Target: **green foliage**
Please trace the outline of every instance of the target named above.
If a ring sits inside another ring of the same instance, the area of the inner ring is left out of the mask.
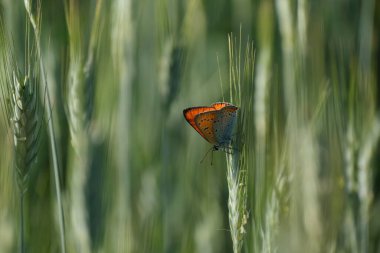
[[[379,252],[380,230],[378,215],[380,208],[378,157],[380,132],[378,94],[379,16],[380,4],[374,0],[354,1],[259,0],[185,1],[164,0],[152,1],[111,0],[17,1],[2,0],[0,4],[0,141],[0,252],[68,252]],[[189,127],[182,115],[183,108],[211,104],[218,101],[231,102],[239,107],[238,122],[230,153],[214,152],[212,167],[207,159],[199,163],[210,146]],[[49,146],[44,140],[49,135]]]

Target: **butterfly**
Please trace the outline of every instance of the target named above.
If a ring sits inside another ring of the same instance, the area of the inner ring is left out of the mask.
[[[229,145],[232,137],[232,132],[235,125],[236,124],[238,107],[232,104],[224,102],[217,102],[210,106],[206,106],[192,107],[188,108],[183,111],[184,116],[187,121],[204,139],[213,145],[213,150],[218,150],[221,148],[227,149]]]

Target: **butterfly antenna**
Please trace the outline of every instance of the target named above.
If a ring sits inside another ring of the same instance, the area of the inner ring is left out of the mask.
[[[200,163],[204,163],[203,162],[209,153],[210,151],[214,149],[214,147],[211,148],[207,151],[205,155],[200,162]],[[212,166],[212,161],[211,164]]]

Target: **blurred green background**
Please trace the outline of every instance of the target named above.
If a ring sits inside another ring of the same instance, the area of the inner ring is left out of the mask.
[[[20,190],[15,165],[18,161],[10,112],[5,110],[14,93],[7,85],[7,76],[14,66],[2,58],[0,137],[0,252],[19,252],[22,244],[27,252],[92,252],[233,252],[229,220],[226,154],[215,151],[211,167],[209,158],[199,163],[211,145],[203,140],[188,124],[182,116],[183,109],[193,106],[208,105],[218,101],[232,102],[241,108],[236,138],[242,143],[241,169],[246,170],[246,223],[240,232],[243,236],[241,252],[380,252],[380,148],[379,80],[380,64],[380,2],[373,0],[322,0],[318,1],[296,0],[176,0],[101,0],[95,1],[62,0],[22,1],[0,0],[0,10],[2,26],[1,39],[12,46],[2,43],[1,50],[13,56],[22,76],[27,76],[27,68],[36,74],[41,111],[38,143],[33,143],[38,157],[24,173],[26,190],[23,203],[23,240],[20,235]],[[237,90],[233,89],[232,73],[235,68],[242,71]],[[53,123],[56,152],[51,149],[48,123]],[[56,191],[53,157],[57,159],[60,188]],[[57,195],[61,199],[64,222],[64,233],[60,224],[60,207]],[[33,32],[30,16],[37,22],[37,38]],[[44,113],[48,107],[47,92],[50,97],[52,116]],[[247,47],[253,50],[255,58],[248,61]],[[233,44],[229,50],[229,34]],[[31,16],[26,12],[29,3]]]

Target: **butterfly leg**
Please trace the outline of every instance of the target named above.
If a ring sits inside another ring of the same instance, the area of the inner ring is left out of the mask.
[[[216,147],[213,147],[211,148],[207,151],[205,155],[200,162],[200,163],[204,163],[203,162],[209,153],[210,151],[214,151],[214,148]],[[211,160],[211,164],[212,166],[212,162]]]

